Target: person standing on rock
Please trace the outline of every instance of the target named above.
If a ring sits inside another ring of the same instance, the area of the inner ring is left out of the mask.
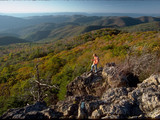
[[[99,62],[99,57],[95,54],[93,54],[94,59],[92,59],[93,63],[91,66],[91,71],[92,73],[94,68],[95,69],[95,73],[97,73],[97,65]]]

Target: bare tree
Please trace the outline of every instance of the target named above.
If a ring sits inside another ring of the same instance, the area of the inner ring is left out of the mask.
[[[44,81],[48,81],[49,80],[40,79],[40,74],[38,66],[38,63],[35,67],[36,71],[36,75],[34,75],[33,79],[31,79],[32,88],[30,90],[31,94],[32,94],[35,101],[44,101],[42,100],[49,95],[45,94],[46,91],[53,88],[58,89],[60,89],[55,85],[50,85],[45,83]]]

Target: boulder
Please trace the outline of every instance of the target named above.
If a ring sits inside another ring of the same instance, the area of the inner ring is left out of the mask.
[[[102,110],[98,109],[98,110],[93,111],[91,117],[91,119],[100,119],[102,115]]]
[[[115,119],[124,118],[122,119],[126,118],[132,114],[131,112],[133,105],[133,101],[128,98],[128,93],[132,91],[134,89],[132,88],[118,87],[120,88],[111,88],[109,89],[102,95],[101,100],[102,100],[106,103],[103,105],[99,106],[99,109],[102,110],[102,116],[105,116],[105,118],[112,119],[112,118]],[[118,117],[115,117],[116,116]]]
[[[104,79],[108,79],[108,76],[114,76],[115,75],[117,71],[115,70],[117,70],[116,67],[115,63],[107,63],[104,67],[102,73],[102,75]]]
[[[68,109],[64,111],[63,115],[66,117],[73,116],[71,115],[77,116],[78,105],[76,104],[71,104],[68,108]]]
[[[147,118],[158,118],[159,116],[159,114],[157,114],[160,109],[160,92],[159,94],[160,89],[159,84],[160,86],[160,75],[152,75],[152,76],[145,80],[141,83],[137,85],[138,87],[136,89],[129,93],[129,98],[133,100],[134,100],[135,104],[137,104],[138,107],[139,105],[140,110],[144,113]]]
[[[86,72],[80,76],[76,77],[67,87],[67,97],[69,96],[73,96],[77,95],[82,96],[86,95],[101,96],[103,92],[106,88],[106,84],[102,77],[102,71],[100,68],[96,74],[91,72]]]
[[[94,106],[99,106],[97,104],[99,104],[98,100],[99,98],[100,97],[88,96],[71,96],[69,97],[63,101],[59,101],[56,105],[57,106],[53,106],[53,110],[54,108],[55,110],[63,113],[63,116],[65,116],[65,118],[68,118],[72,116],[73,114],[74,118],[76,117],[80,119],[81,117],[82,119],[85,113],[85,116],[92,113],[94,109],[95,110],[97,108],[99,108]],[[85,105],[85,111],[83,108],[82,110],[80,106],[82,102],[83,101]],[[96,102],[98,103],[96,104]]]

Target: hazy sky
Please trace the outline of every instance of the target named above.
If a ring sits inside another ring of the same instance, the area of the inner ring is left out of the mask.
[[[29,0],[0,0],[0,13],[37,13],[56,12],[78,12],[97,13],[141,13],[160,13],[160,0],[33,0],[35,1]]]

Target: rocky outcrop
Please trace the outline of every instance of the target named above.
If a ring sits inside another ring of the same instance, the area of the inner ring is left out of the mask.
[[[96,74],[92,72],[87,72],[83,74],[80,76],[79,76],[67,86],[67,96],[73,96],[77,95],[81,96],[86,95],[101,96],[103,92],[106,88],[107,87],[106,84],[105,80],[102,77],[102,69],[99,69],[97,73]]]
[[[159,93],[160,89],[160,75],[153,75],[148,78],[149,79],[144,80],[140,85],[139,83],[136,89],[135,89],[130,93],[129,94],[129,98],[133,100],[134,100],[135,104],[137,104],[141,110],[145,115],[146,117],[155,118],[160,118],[160,91]]]
[[[127,73],[123,74],[119,72],[117,66],[114,64],[116,63],[109,63],[105,65],[103,69],[99,69],[97,73],[96,74],[92,72],[87,72],[76,78],[67,86],[67,97],[70,96],[80,95],[78,96],[89,95],[98,96],[100,97],[103,93],[104,91],[110,88],[121,87],[136,87],[139,82],[138,77],[135,76],[131,73]]]
[[[41,102],[37,102],[36,104],[19,109],[12,109],[6,112],[1,118],[6,119],[10,119],[15,118],[19,119],[36,118],[42,119],[57,118],[68,118],[83,119],[87,118],[94,119],[124,119],[128,118],[132,119],[139,118],[160,118],[160,75],[153,75],[141,83],[136,82],[136,77],[132,74],[124,74],[120,77],[123,79],[114,79],[114,72],[116,72],[116,68],[115,64],[110,64],[105,66],[103,70],[99,70],[98,74],[88,72],[78,77],[67,86],[67,95],[65,101],[60,101],[55,105],[47,107],[45,103]],[[131,85],[134,81],[135,85]],[[112,77],[113,81],[110,79]]]
[[[35,104],[28,106],[18,109],[20,108],[12,109],[8,110],[7,112],[0,117],[0,119],[43,119],[58,118],[62,115],[60,114],[62,113],[56,112],[52,109],[48,107],[47,106],[45,102],[36,102]]]

